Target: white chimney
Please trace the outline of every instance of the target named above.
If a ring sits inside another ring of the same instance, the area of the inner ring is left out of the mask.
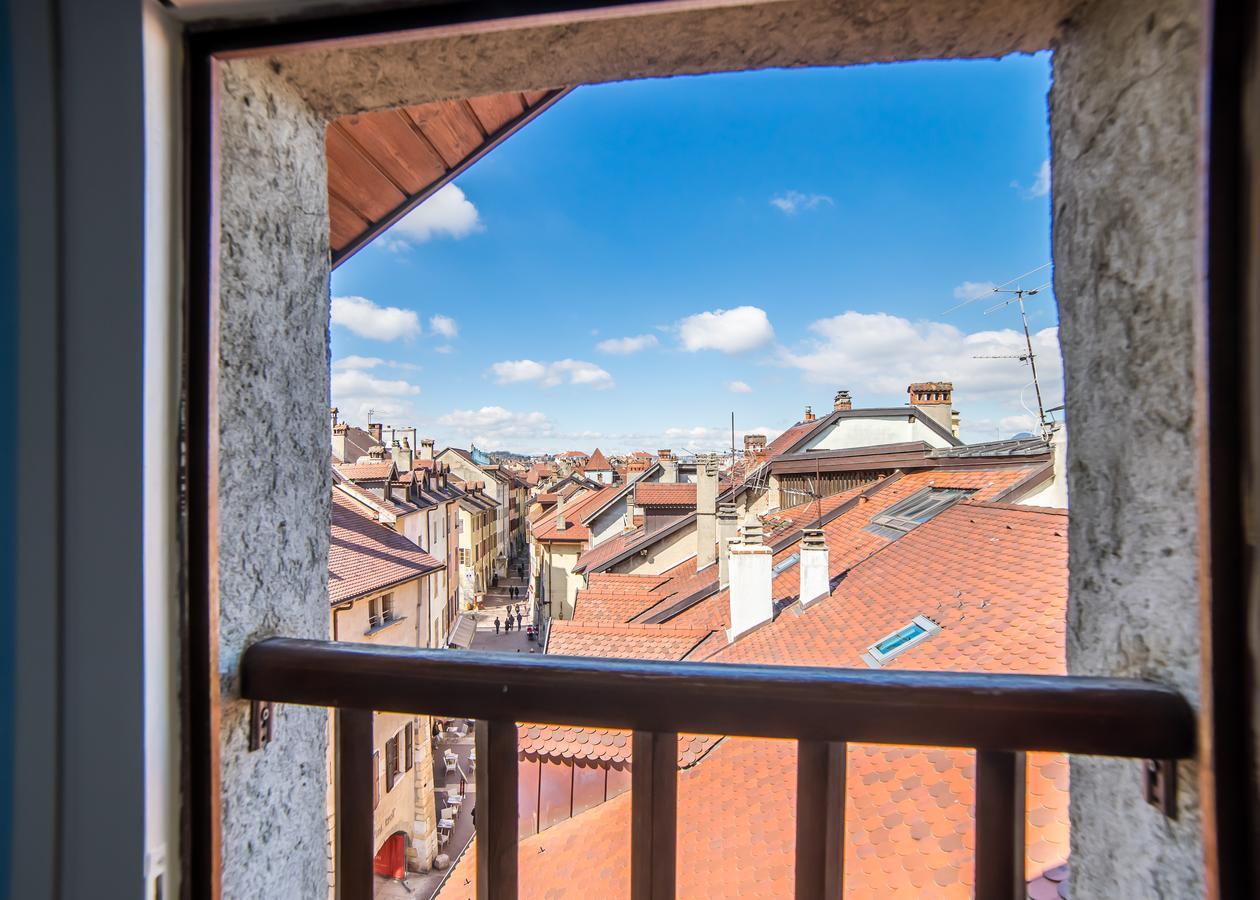
[[[558,496],[556,504],[556,531],[564,531],[567,527],[564,516],[564,500],[563,496]]]
[[[434,457],[434,447],[435,441],[431,438],[425,438],[420,441],[421,450],[420,457],[421,460],[432,461]]]
[[[772,549],[763,543],[762,525],[754,515],[743,526],[742,539],[730,545],[730,578],[729,595],[731,627],[728,631],[728,640],[733,641],[755,628],[773,619],[772,575]]]
[[[803,534],[799,551],[800,589],[799,594],[800,606],[804,608],[830,595],[829,551],[822,529],[806,529]]]
[[[716,504],[718,477],[716,456],[706,454],[699,457],[697,461],[696,510],[696,535],[697,539],[696,568],[700,570],[713,564],[716,560],[717,527],[716,522]]]
[[[658,451],[658,457],[662,470],[662,474],[660,478],[661,483],[678,483],[678,461],[670,449],[663,449]]]
[[[736,538],[738,529],[736,508],[733,503],[722,503],[719,507],[717,514],[717,535],[719,570],[719,589],[725,589],[730,584],[730,542]]]

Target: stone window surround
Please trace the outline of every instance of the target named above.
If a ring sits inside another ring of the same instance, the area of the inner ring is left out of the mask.
[[[321,772],[325,740],[312,710],[280,709],[280,741],[307,749],[263,768],[244,758],[235,665],[244,646],[271,633],[323,637],[328,619],[295,613],[313,592],[326,592],[327,498],[307,497],[301,484],[323,484],[318,457],[277,496],[274,473],[252,464],[258,440],[299,452],[324,436],[328,402],[328,273],[322,127],[333,116],[443,98],[622,79],[782,66],[825,65],[941,57],[985,57],[1052,47],[1056,50],[1051,112],[1055,279],[1074,443],[1068,461],[1072,494],[1069,665],[1073,672],[1143,676],[1169,682],[1197,701],[1197,609],[1187,615],[1177,602],[1197,595],[1196,484],[1138,493],[1131,488],[1154,473],[1198,470],[1194,381],[1202,287],[1198,248],[1199,4],[1184,0],[1075,2],[902,0],[836,9],[835,3],[787,2],[673,3],[440,29],[392,38],[384,45],[319,46],[251,57],[241,52],[217,65],[219,94],[216,268],[217,438],[211,459],[219,484],[219,665],[224,691],[219,740],[224,769],[224,895],[245,895],[279,873],[300,886],[324,871],[292,848],[306,799],[298,794],[264,813],[247,800],[299,770]],[[1079,896],[1108,896],[1122,871],[1126,884],[1179,895],[1201,894],[1199,811],[1194,765],[1182,766],[1181,818],[1170,825],[1142,804],[1136,773],[1114,761],[1073,760],[1073,890]],[[255,538],[277,518],[289,523],[289,536],[267,548]],[[1157,416],[1133,400],[1135,383],[1165,403]],[[1114,352],[1129,343],[1143,346],[1142,359]],[[1122,448],[1108,447],[1117,428],[1129,435]],[[263,497],[272,502],[266,524],[256,515]]]

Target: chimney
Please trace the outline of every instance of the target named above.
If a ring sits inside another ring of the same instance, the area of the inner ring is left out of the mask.
[[[662,449],[657,451],[659,460],[662,467],[662,475],[660,479],[661,483],[678,483],[678,461],[670,449]]]
[[[629,531],[634,529],[634,520],[636,507],[634,490],[627,492],[626,501],[626,509],[623,527],[623,531]]]
[[[426,461],[431,461],[434,457],[434,439],[430,438],[423,438],[420,442],[420,459]]]
[[[717,472],[717,459],[715,455],[703,454],[697,460],[696,513],[696,535],[697,541],[696,564],[697,571],[716,562],[716,504],[718,477]]]
[[[377,444],[381,444],[383,435],[383,427],[382,423],[368,423],[368,430],[373,441]]]
[[[331,425],[335,428],[338,423],[339,409],[335,406],[331,408]]]
[[[717,535],[719,570],[719,589],[725,589],[730,583],[729,573],[730,569],[730,542],[736,538],[738,529],[736,509],[734,503],[724,502],[719,506],[717,514]]]
[[[771,587],[772,581],[772,549],[764,544],[761,524],[755,515],[751,515],[743,527],[743,538],[730,544],[730,574],[729,597],[731,626],[728,632],[728,640],[733,641],[755,628],[772,620],[774,607]]]
[[[412,467],[412,452],[408,440],[404,437],[401,444],[395,440],[390,451],[394,461],[400,472],[410,472]]]
[[[558,495],[555,509],[556,511],[556,532],[566,531],[567,527],[564,516],[564,497]]]
[[[951,430],[955,438],[960,438],[960,414],[958,410],[951,410]]]
[[[383,462],[385,458],[385,448],[378,443],[378,444],[369,448],[368,453],[369,459],[374,462]]]
[[[808,405],[805,408],[803,422],[811,422],[815,420],[815,416],[812,410],[812,406]]]
[[[819,528],[812,528],[804,531],[800,546],[800,558],[799,562],[800,578],[799,600],[802,609],[830,595],[829,553],[823,530]]]
[[[833,406],[833,411],[846,411],[852,409],[852,401],[850,392],[846,390],[838,390],[835,396]]]
[[[910,405],[916,407],[948,432],[953,433],[952,382],[922,382],[910,384],[907,389]]]
[[[767,442],[766,434],[746,434],[744,437],[744,453],[746,457],[754,457],[764,452],[766,448]]]

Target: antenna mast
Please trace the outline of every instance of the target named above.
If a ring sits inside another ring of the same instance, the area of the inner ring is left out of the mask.
[[[1035,360],[1036,355],[1033,349],[1024,301],[1024,297],[1037,295],[1049,282],[1033,289],[1023,289],[1018,286],[1014,289],[994,288],[993,293],[1006,293],[1014,295],[1011,299],[998,304],[985,311],[986,315],[1013,303],[1017,303],[1019,307],[1022,325],[1026,341],[1027,359],[1030,365],[1036,395],[1040,428],[1044,436],[1048,433],[1049,429],[1038,378]]]

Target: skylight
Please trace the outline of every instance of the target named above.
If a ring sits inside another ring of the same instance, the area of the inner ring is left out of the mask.
[[[926,616],[916,616],[908,625],[889,634],[868,648],[860,657],[872,668],[882,667],[894,658],[931,637],[941,631],[941,626]]]
[[[799,552],[795,552],[773,566],[772,571],[773,575],[777,575],[789,569],[799,561],[800,557]]]
[[[891,506],[873,518],[868,530],[894,539],[927,522],[961,500],[975,493],[975,489],[945,488],[927,488]]]

